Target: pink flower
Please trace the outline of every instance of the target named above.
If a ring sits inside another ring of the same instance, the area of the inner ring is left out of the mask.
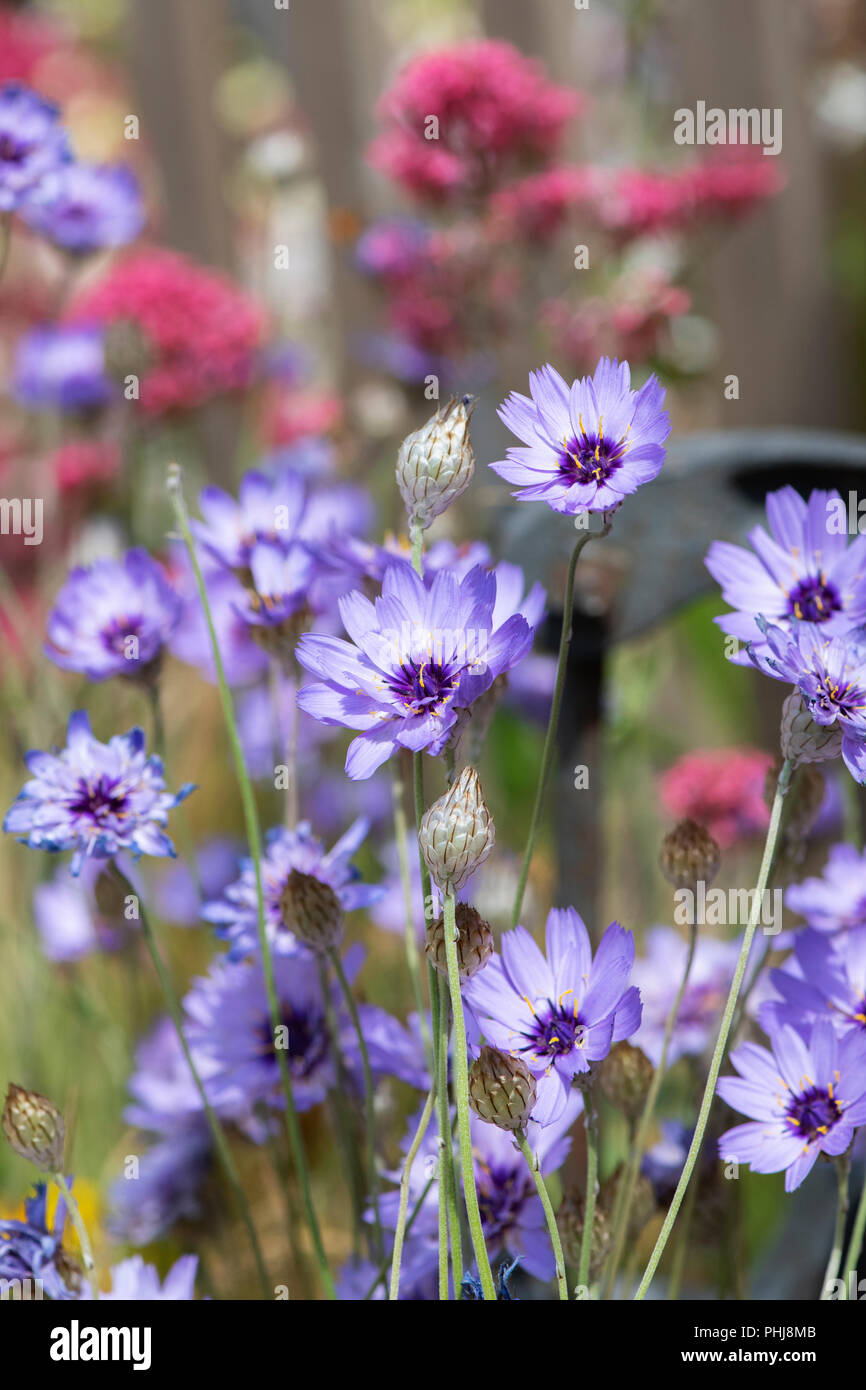
[[[575,309],[563,300],[551,300],[542,306],[541,317],[543,323],[553,335],[559,351],[577,370],[589,370],[601,354],[642,363],[662,354],[670,320],[687,312],[692,301],[687,290],[671,283],[662,270],[647,268],[621,277],[609,286],[604,297],[585,299]]]
[[[487,191],[509,164],[515,169],[520,161],[550,159],[558,148],[566,123],[584,104],[579,94],[549,82],[539,64],[503,41],[483,39],[420,55],[406,66],[380,101],[378,111],[385,128],[368,152],[371,163],[418,197],[437,198]],[[434,116],[438,122],[438,133],[431,138],[429,121]]]
[[[764,832],[769,822],[769,812],[764,799],[764,785],[767,771],[773,760],[770,754],[749,747],[697,751],[681,757],[660,779],[660,793],[663,806],[674,818],[693,818],[706,827],[722,848],[728,847],[738,839]]]
[[[149,247],[115,259],[100,278],[73,298],[66,317],[75,323],[132,324],[143,339],[146,359],[140,382],[140,407],[146,415],[159,415],[173,410],[193,408],[218,395],[246,387],[250,382],[264,329],[264,314],[258,305],[229,279],[174,252]]]
[[[331,434],[341,425],[343,417],[343,406],[339,397],[327,391],[309,390],[286,392],[281,390],[268,396],[265,406],[263,431],[266,448],[285,448],[303,439]]]
[[[116,476],[120,467],[120,450],[114,442],[88,439],[69,440],[54,452],[51,461],[52,470],[59,492],[66,493],[81,487],[110,480]]]
[[[495,194],[491,201],[491,224],[493,235],[505,238],[519,236],[534,241],[548,239],[556,235],[565,224],[568,214],[586,201],[596,186],[596,177],[592,169],[575,166],[558,166],[529,176]]]

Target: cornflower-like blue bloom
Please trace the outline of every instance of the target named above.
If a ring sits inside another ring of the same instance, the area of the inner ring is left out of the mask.
[[[559,1118],[570,1096],[573,1080],[607,1055],[613,1043],[627,1039],[637,1031],[641,1021],[640,990],[628,984],[636,950],[632,934],[615,922],[606,929],[594,957],[586,926],[573,908],[551,910],[546,923],[546,958],[524,926],[502,934],[501,951],[466,985],[465,998],[486,1041],[521,1058],[538,1080],[538,1095],[532,1118],[546,1125]]]
[[[185,1031],[197,1064],[202,1063],[204,1085],[216,1110],[240,1125],[254,1140],[264,1136],[254,1114],[257,1103],[282,1109],[283,1101],[276,1047],[284,1048],[298,1109],[304,1112],[321,1102],[336,1083],[337,1069],[330,1038],[318,962],[309,951],[299,949],[294,956],[275,956],[274,966],[282,1035],[275,1038],[271,1028],[263,969],[258,961],[233,962],[225,958],[215,961],[207,977],[196,980],[183,1002],[189,1022]],[[405,1060],[393,1047],[401,1045],[394,1028],[383,1034],[381,1010],[360,1004],[359,1015],[363,1032],[371,1041],[371,1064],[375,1074],[394,1075],[419,1085],[427,1079],[418,1076],[418,1051],[415,1039],[396,1024],[406,1048]],[[360,1095],[363,1083],[355,1033],[339,988],[332,987],[332,1005],[338,1028],[341,1053],[348,1069],[348,1078]],[[342,964],[351,983],[359,971],[364,952],[357,946],[347,951]]]
[[[145,754],[145,735],[139,727],[113,737],[105,745],[94,738],[86,711],[74,711],[69,719],[66,747],[57,754],[31,750],[24,759],[32,775],[5,817],[3,828],[31,848],[52,851],[74,850],[70,871],[77,875],[86,857],[110,858],[127,849],[136,858],[144,854],[160,857],[176,855],[172,843],[164,831],[169,814],[195,787],[187,783],[175,796],[166,791],[161,758]]]
[[[857,782],[866,782],[866,652],[862,631],[850,632],[844,637],[824,638],[820,627],[794,622],[790,635],[759,620],[765,639],[765,646],[748,648],[749,655],[756,666],[770,676],[797,686],[813,721],[824,727],[837,726],[841,733],[841,754],[847,768]]]
[[[772,1033],[786,1022],[807,1036],[817,1021],[829,1018],[840,1035],[853,1031],[866,1035],[866,928],[857,928],[836,937],[809,929],[797,934],[793,957],[783,967],[770,971],[770,981],[779,999],[767,999],[759,1008],[758,1019],[765,1032]]]
[[[67,136],[60,123],[58,109],[31,90],[18,83],[8,83],[0,87],[0,212],[14,211],[26,199],[35,196],[43,179],[72,158]]]
[[[58,326],[33,328],[16,343],[11,394],[27,407],[60,409],[67,411],[86,410],[106,406],[116,395],[116,389],[106,372],[103,334],[99,328],[88,326]]]
[[[497,1301],[516,1301],[516,1296],[511,1292],[508,1281],[521,1262],[519,1256],[510,1263],[506,1261],[501,1264],[495,1279]],[[483,1287],[479,1277],[474,1272],[468,1271],[463,1276],[461,1297],[463,1301],[483,1301]]]
[[[255,628],[281,628],[307,607],[312,584],[316,576],[317,566],[315,556],[305,544],[294,544],[287,551],[273,542],[258,542],[252,549],[249,559],[249,566],[252,588],[244,591],[244,599],[238,606],[238,612],[245,622]]]
[[[299,948],[291,924],[284,919],[283,897],[292,870],[318,879],[335,893],[344,912],[364,907],[381,897],[382,888],[361,882],[359,872],[350,862],[368,833],[368,822],[359,817],[329,851],[313,833],[308,822],[302,822],[294,829],[279,827],[269,832],[261,864],[268,940],[278,953],[293,953]],[[219,935],[230,942],[230,958],[239,959],[258,951],[256,878],[252,859],[241,860],[241,876],[226,888],[222,898],[206,905],[202,912],[203,919],[216,925]]]
[[[134,1245],[145,1245],[164,1236],[179,1220],[197,1220],[202,1214],[200,1191],[212,1161],[210,1134],[203,1116],[200,1125],[196,1130],[181,1131],[158,1141],[140,1154],[136,1178],[120,1177],[112,1183],[108,1196],[110,1211],[107,1226],[115,1238]]]
[[[668,1066],[684,1055],[700,1055],[717,1030],[717,1024],[726,999],[739,951],[739,941],[722,941],[699,935],[685,991],[678,1010],[676,1025],[667,1054]],[[635,1042],[657,1066],[660,1060],[666,1022],[683,977],[688,949],[687,940],[672,928],[654,927],[646,934],[646,955],[636,959],[631,977],[642,994],[642,1020]]]
[[[607,512],[619,506],[626,496],[659,474],[665,458],[664,443],[670,432],[670,419],[663,409],[665,391],[653,374],[637,392],[630,389],[630,364],[604,358],[600,360],[592,377],[579,378],[570,385],[548,364],[530,375],[530,398],[513,391],[497,412],[507,427],[524,441],[524,447],[509,447],[506,460],[489,465],[505,480],[518,486],[517,499],[543,501],[559,513]]]
[[[785,1188],[789,1193],[799,1187],[821,1153],[836,1157],[849,1149],[856,1127],[866,1122],[866,1033],[852,1031],[841,1039],[828,1018],[816,1022],[807,1041],[789,1024],[784,1024],[769,1037],[772,1051],[753,1043],[744,1043],[732,1052],[730,1060],[741,1075],[720,1079],[717,1092],[728,1104],[750,1117],[750,1122],[728,1130],[719,1140],[719,1154],[724,1161],[743,1163],[759,1174],[785,1171]]]
[[[32,228],[70,252],[82,254],[123,245],[135,239],[143,228],[145,217],[139,184],[131,170],[124,166],[99,166],[75,162],[64,166],[45,182],[44,195],[20,208],[22,219]]]
[[[198,1263],[198,1255],[187,1255],[179,1257],[161,1282],[156,1267],[146,1263],[141,1255],[134,1255],[111,1268],[112,1283],[110,1291],[97,1294],[99,1301],[194,1301],[194,1287]]]
[[[843,843],[832,847],[822,876],[808,878],[797,884],[792,884],[785,892],[785,905],[804,918],[811,927],[820,932],[835,933],[866,926],[866,852],[860,852],[853,846]]]
[[[712,542],[704,564],[721,587],[723,597],[736,611],[714,619],[724,632],[760,647],[764,639],[758,616],[787,632],[795,622],[816,625],[824,639],[840,635],[866,620],[866,536],[857,536],[849,547],[846,536],[827,531],[830,503],[840,500],[837,492],[814,490],[807,503],[792,486],[767,494],[766,503],[770,535],[759,525],[748,534],[753,551],[722,541]],[[732,659],[744,665],[749,659],[747,651],[738,652]]]
[[[367,778],[400,747],[436,755],[443,750],[462,711],[467,711],[498,677],[522,659],[532,642],[532,630],[523,615],[515,614],[497,628],[494,621],[497,588],[495,575],[477,567],[461,580],[447,571],[439,571],[428,585],[406,564],[394,564],[385,571],[381,596],[372,602],[357,591],[339,599],[340,615],[351,642],[321,634],[304,634],[297,648],[298,660],[320,679],[302,688],[297,699],[301,708],[320,720],[360,731],[347,752],[346,771],[352,779]]]
[[[121,560],[105,559],[72,570],[56,599],[47,624],[46,655],[61,668],[79,672],[98,682],[115,676],[146,678],[153,673],[181,616],[183,603],[159,564],[142,548],[127,551]]]
[[[253,638],[250,626],[240,614],[246,597],[243,587],[234,574],[216,565],[211,556],[202,556],[202,573],[222,662],[229,685],[235,687],[252,684],[266,673],[269,664],[266,652]],[[208,681],[217,682],[212,645],[204,610],[184,546],[172,555],[175,584],[184,602],[180,620],[172,636],[171,651],[180,661],[196,667]]]
[[[0,1280],[41,1281],[43,1295],[54,1301],[74,1300],[79,1296],[81,1273],[73,1257],[67,1255],[62,1245],[67,1206],[62,1196],[58,1196],[52,1223],[48,1225],[47,1208],[47,1186],[43,1183],[34,1184],[33,1195],[25,1199],[25,1217],[23,1221],[0,1219]],[[36,1289],[30,1289],[30,1298],[37,1297]]]
[[[68,863],[61,864],[52,878],[37,885],[33,893],[33,919],[39,933],[43,951],[48,959],[64,962],[79,960],[97,951],[114,951],[122,948],[129,939],[129,929],[138,925],[133,921],[127,921],[123,914],[123,898],[114,884],[106,893],[106,860],[86,858],[78,875],[72,875]],[[137,892],[139,887],[136,867],[124,856],[117,856],[117,865]]]

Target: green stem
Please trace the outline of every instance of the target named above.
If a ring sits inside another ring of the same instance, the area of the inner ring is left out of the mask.
[[[406,1157],[401,1175],[399,1203],[392,1258],[389,1297],[393,1301],[398,1300],[400,1274],[408,1208],[412,1168],[427,1130],[433,1110],[435,1095],[435,1087],[431,1087],[426,1099],[420,1120]]]
[[[693,1137],[679,1181],[660,1233],[635,1298],[642,1301],[651,1283],[672,1230],[702,1145],[738,998],[755,933],[761,916],[763,897],[776,849],[783,802],[788,789],[793,768],[790,759],[783,763],[779,777],[748,925],[743,940],[716,1042]]]
[[[424,1205],[425,1201],[436,1178],[433,1173],[426,1182],[406,1222],[404,1235],[408,1236],[414,1224]],[[389,1265],[391,1261],[389,1256],[381,1264],[373,1281],[369,1286],[361,1301],[369,1301],[379,1286],[387,1276]]]
[[[384,1241],[379,1204],[380,1188],[376,1148],[375,1096],[373,1078],[368,1049],[354,997],[337,950],[332,950],[329,954],[357,1037],[362,1066],[364,1086],[364,1108],[368,1179],[373,1210],[377,1258],[381,1261],[384,1257]]]
[[[582,550],[589,540],[606,536],[610,530],[609,522],[598,532],[585,531],[578,539],[571,554],[564,590],[562,624],[554,689],[527,842],[516,893],[511,922],[513,928],[519,920],[530,867],[538,834],[547,784],[553,759],[566,675],[567,657],[572,635],[574,589],[576,565]]]
[[[405,911],[404,939],[408,971],[431,1076],[435,1065],[421,981],[418,945],[416,938],[411,877],[407,847],[408,833],[407,819],[404,807],[404,786],[398,764],[395,769],[392,789],[393,797],[394,830]]]
[[[144,905],[129,881],[113,860],[113,871],[129,894],[136,898],[142,934],[160,983],[188,1067],[202,1103],[213,1141],[249,1236],[264,1297],[270,1301],[273,1295],[252,1215],[224,1129],[209,1100],[186,1038],[182,1008],[169,971],[162,957]]]
[[[237,777],[256,885],[258,939],[263,968],[272,1034],[275,1040],[281,1020],[271,949],[267,934],[261,864],[262,854],[261,835],[252,784],[246,766],[235,717],[232,698],[226,677],[206,588],[197,556],[181,486],[180,468],[176,465],[170,465],[167,483],[173,512],[190,557],[198,593],[203,607],[213,655],[219,694]],[[298,1116],[285,1049],[274,1046],[284,1096],[287,1136],[301,1190],[302,1198],[320,1277],[328,1298],[335,1299],[336,1295],[314,1206],[303,1137]]]
[[[581,1240],[578,1271],[578,1282],[580,1286],[589,1289],[590,1281],[590,1267],[594,1232],[596,1200],[598,1184],[598,1143],[597,1118],[592,1090],[592,1083],[588,1082],[583,1089],[587,1156],[586,1193],[583,1228]]]
[[[831,1251],[825,1273],[820,1295],[820,1301],[829,1301],[831,1296],[831,1287],[837,1278],[843,1253],[844,1236],[849,1207],[849,1193],[850,1159],[849,1155],[843,1155],[835,1160],[838,1181],[836,1214]]]
[[[79,1207],[69,1184],[64,1176],[58,1172],[51,1177],[64,1198],[69,1215],[77,1235],[85,1269],[89,1271],[94,1268],[94,1262],[90,1240]]]
[[[654,1072],[634,1138],[621,1201],[617,1206],[613,1245],[603,1293],[605,1299],[610,1298],[619,1266],[628,1229],[628,1223],[637,1184],[645,1139],[652,1119],[665,1072],[669,1047],[692,967],[697,943],[697,923],[692,923],[685,967],[679,988],[667,1017],[659,1063]]]
[[[458,1136],[463,1190],[471,1239],[485,1301],[496,1301],[496,1290],[486,1249],[476,1187],[472,1150],[468,1093],[468,1069],[465,1021],[461,996],[457,947],[456,902],[453,892],[449,889],[444,897],[444,933],[454,1032],[453,1081],[458,1123]]]
[[[565,1261],[555,1216],[548,1192],[541,1173],[538,1157],[531,1151],[525,1132],[518,1130],[515,1135],[515,1139],[525,1159],[543,1207],[554,1254],[556,1267],[556,1277],[560,1300],[568,1302],[568,1290],[565,1272]]]
[[[423,578],[423,528],[412,519],[409,524],[409,534],[411,550],[411,562],[416,572]]]
[[[700,1182],[699,1175],[695,1175],[689,1186],[683,1208],[683,1213],[677,1240],[671,1262],[671,1270],[666,1293],[666,1302],[678,1301],[684,1273],[692,1219]]]
[[[441,1154],[441,1178],[445,1192],[445,1204],[451,1252],[452,1276],[455,1298],[460,1300],[463,1274],[463,1251],[454,1157],[453,1134],[448,1097],[448,1057],[450,1034],[450,1007],[448,979],[437,971],[439,994],[440,1041],[439,1063],[437,1074],[437,1093],[442,1096],[442,1130],[449,1138]]]
[[[860,1257],[866,1232],[866,1169],[864,1169],[863,1184],[855,1217],[854,1224],[843,1264],[846,1280],[846,1290],[851,1288],[853,1274],[855,1282]]]
[[[325,1015],[325,1024],[335,1064],[335,1083],[329,1097],[333,1121],[345,1167],[352,1211],[353,1253],[357,1257],[360,1252],[364,1224],[363,1219],[365,1192],[348,1105],[348,1080],[340,1043],[340,1037],[330,982],[324,958],[318,957],[319,977]]]

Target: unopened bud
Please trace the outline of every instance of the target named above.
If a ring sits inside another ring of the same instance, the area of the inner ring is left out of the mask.
[[[494,952],[494,940],[491,926],[471,905],[461,902],[456,904],[457,952],[460,981],[465,983],[481,970]],[[447,976],[448,972],[446,953],[444,915],[440,915],[429,929],[425,949],[429,960],[440,973]]]
[[[399,448],[396,470],[397,483],[411,522],[424,530],[464,492],[473,477],[475,462],[469,435],[469,424],[474,398],[466,395],[459,400],[453,398],[433,415],[422,428],[407,436]]]
[[[470,1067],[468,1077],[469,1102],[476,1114],[483,1120],[506,1130],[515,1131],[524,1129],[529,1119],[536,1100],[536,1080],[523,1061],[490,1046],[484,1046]]]
[[[699,881],[709,885],[715,877],[720,866],[721,854],[718,844],[704,827],[692,820],[686,819],[677,824],[664,838],[660,858],[660,865],[665,878],[678,889],[688,888],[694,891]]]
[[[614,1045],[601,1065],[600,1078],[601,1089],[610,1102],[628,1117],[636,1118],[641,1114],[654,1074],[653,1064],[641,1049],[623,1041]]]
[[[803,702],[799,690],[795,690],[785,699],[782,710],[780,737],[782,755],[796,766],[800,764],[821,762],[836,758],[841,754],[842,740],[842,730],[838,722],[828,726],[816,724]]]
[[[423,855],[435,885],[443,892],[457,892],[490,854],[495,840],[494,824],[484,803],[479,779],[474,767],[465,767],[452,787],[425,812],[419,830],[419,841]]]
[[[559,1227],[566,1257],[570,1263],[578,1264],[581,1250],[585,1217],[585,1198],[582,1193],[572,1192],[566,1194],[557,1213],[557,1223]],[[599,1201],[595,1205],[590,1250],[589,1277],[593,1282],[601,1272],[612,1246],[613,1232],[606,1212]]]
[[[52,1173],[60,1172],[62,1168],[65,1131],[63,1117],[54,1103],[40,1094],[25,1090],[10,1082],[7,1093],[2,1116],[3,1131],[10,1146],[17,1155],[32,1163],[42,1171]]]
[[[280,910],[283,923],[308,947],[319,954],[326,954],[338,945],[342,935],[343,917],[341,904],[334,890],[315,876],[292,868],[280,898]]]

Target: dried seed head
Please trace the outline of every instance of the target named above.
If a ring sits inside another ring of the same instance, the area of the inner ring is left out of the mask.
[[[3,1132],[10,1146],[16,1154],[32,1163],[42,1171],[52,1173],[60,1172],[62,1168],[65,1131],[63,1117],[54,1103],[40,1094],[25,1090],[10,1082],[6,1097],[2,1117]]]
[[[483,1120],[506,1130],[515,1131],[525,1128],[536,1101],[536,1080],[523,1061],[493,1047],[485,1046],[470,1066],[468,1080],[469,1101],[476,1114]]]
[[[460,980],[465,983],[482,969],[494,952],[493,934],[489,923],[471,905],[461,902],[456,904],[456,923],[458,932],[457,951]],[[444,916],[440,915],[429,929],[425,949],[429,960],[441,974],[447,975]]]
[[[581,1193],[569,1191],[564,1198],[557,1213],[557,1220],[567,1261],[577,1264],[580,1256],[585,1216],[585,1196]],[[597,1201],[595,1207],[590,1252],[589,1278],[593,1281],[598,1277],[611,1250],[613,1234],[607,1214],[601,1202]]]
[[[451,891],[456,893],[490,854],[495,840],[495,828],[483,799],[479,778],[474,768],[465,767],[452,787],[425,812],[419,830],[419,840],[423,855],[435,885],[443,892]]]
[[[280,906],[282,921],[306,945],[319,954],[326,954],[338,945],[342,936],[343,916],[341,904],[333,889],[314,876],[292,868],[281,895]]]
[[[803,702],[799,690],[794,690],[783,703],[780,738],[783,757],[792,761],[795,766],[805,763],[817,763],[836,758],[841,754],[842,730],[838,722],[828,726],[816,725]]]
[[[459,400],[453,398],[433,415],[422,428],[407,436],[399,448],[396,470],[397,483],[411,522],[424,530],[465,491],[473,476],[475,463],[469,433],[469,422],[475,399],[465,395]]]
[[[610,1102],[629,1117],[636,1118],[641,1114],[654,1073],[653,1064],[641,1049],[626,1042],[616,1043],[602,1063],[600,1074],[601,1089]]]
[[[709,885],[715,877],[720,866],[721,854],[718,844],[704,827],[692,820],[686,819],[677,824],[664,838],[660,858],[660,865],[665,878],[678,889],[687,888],[695,892],[698,881]]]

